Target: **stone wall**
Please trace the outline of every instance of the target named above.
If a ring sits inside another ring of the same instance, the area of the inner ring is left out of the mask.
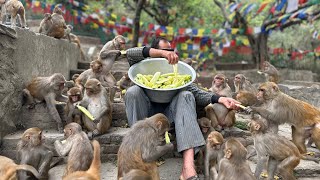
[[[76,45],[65,40],[60,40],[30,32],[29,30],[17,28],[16,30],[7,27],[0,24],[0,140],[5,135],[16,130],[16,123],[18,120],[21,109],[21,104],[22,100],[21,93],[25,83],[31,80],[32,77],[41,76],[48,76],[54,73],[59,72],[63,74],[69,80],[69,69],[76,69],[78,60],[80,57],[80,52]]]

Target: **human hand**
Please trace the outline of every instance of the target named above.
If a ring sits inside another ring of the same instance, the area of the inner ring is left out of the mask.
[[[239,109],[239,107],[235,104],[241,104],[240,102],[235,100],[235,99],[227,97],[220,97],[218,100],[218,102],[222,104],[228,108],[229,109]]]
[[[169,64],[173,64],[172,65],[177,63],[179,59],[178,55],[173,51],[170,51],[162,50],[162,57],[166,58],[167,59]]]

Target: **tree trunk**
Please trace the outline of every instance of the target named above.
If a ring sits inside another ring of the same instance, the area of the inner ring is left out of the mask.
[[[132,47],[137,47],[138,45],[139,34],[140,28],[140,18],[143,6],[145,4],[145,0],[139,0],[136,7],[135,14],[134,23],[133,34],[133,38]]]
[[[252,60],[254,64],[255,64],[257,68],[262,68],[262,65],[264,61],[269,61],[268,48],[267,44],[268,40],[268,34],[262,33],[261,33],[256,37],[250,37],[248,38],[252,49]]]

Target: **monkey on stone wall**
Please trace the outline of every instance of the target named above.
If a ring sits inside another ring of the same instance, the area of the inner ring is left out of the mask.
[[[33,78],[31,82],[27,84],[26,88],[23,91],[23,95],[29,108],[34,108],[35,104],[39,102],[45,101],[50,114],[55,121],[57,122],[58,129],[61,133],[63,130],[63,126],[61,118],[56,108],[56,101],[65,102],[69,99],[63,95],[62,96],[62,92],[64,89],[66,80],[65,80],[64,76],[60,73],[56,73],[48,77],[39,77]]]
[[[16,26],[16,20],[18,16],[22,29],[26,27],[25,10],[24,6],[23,5],[20,1],[16,0],[8,0],[6,3],[5,1],[1,2],[1,0],[0,1],[0,5],[1,9],[0,16],[0,20],[2,23],[3,25],[3,20],[4,16],[6,21],[7,17],[6,19],[7,14],[10,14],[11,18],[11,26],[14,27]],[[2,3],[5,2],[4,4]]]

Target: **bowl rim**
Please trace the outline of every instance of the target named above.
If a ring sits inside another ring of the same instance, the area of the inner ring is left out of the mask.
[[[179,90],[186,87],[192,83],[193,83],[196,77],[196,73],[194,69],[189,65],[186,63],[179,60],[178,63],[178,64],[182,64],[188,68],[191,72],[191,81],[190,81],[182,86],[176,88],[162,89],[156,88],[158,89],[151,88],[138,83],[134,80],[134,78],[131,73],[135,67],[139,65],[140,63],[152,61],[156,60],[165,61],[167,62],[167,59],[165,58],[147,58],[131,66],[130,67],[128,71],[128,75],[131,81],[135,83],[137,85],[146,89],[157,91],[164,91]]]

